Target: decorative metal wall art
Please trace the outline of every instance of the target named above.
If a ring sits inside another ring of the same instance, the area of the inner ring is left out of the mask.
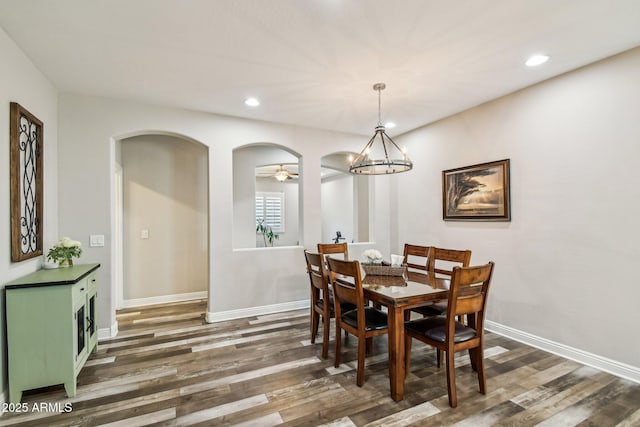
[[[42,255],[43,251],[42,235],[43,217],[43,123],[17,103],[11,102],[10,107],[10,170],[11,200],[11,261],[17,262]]]
[[[510,221],[510,163],[509,159],[469,166],[442,171],[443,191],[443,219],[457,221]]]

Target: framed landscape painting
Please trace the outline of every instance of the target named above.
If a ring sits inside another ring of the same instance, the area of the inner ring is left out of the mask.
[[[442,171],[443,189],[443,220],[456,221],[510,221],[510,205],[509,174],[510,167],[509,159],[502,160]]]

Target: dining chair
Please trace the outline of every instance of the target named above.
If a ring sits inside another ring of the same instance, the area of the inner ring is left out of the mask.
[[[470,267],[454,267],[451,278],[446,315],[422,318],[405,323],[405,372],[409,373],[412,340],[416,339],[434,347],[446,353],[446,370],[449,405],[454,409],[457,405],[454,359],[456,352],[468,350],[472,367],[477,373],[480,393],[486,394],[486,381],[484,365],[484,325],[485,311],[489,288],[494,266],[493,261],[485,265]],[[456,320],[456,316],[467,315],[470,320],[468,326]]]
[[[315,253],[311,253],[305,250],[305,257],[311,288],[311,344],[315,343],[315,339],[317,335],[318,331],[320,316],[322,316],[323,328],[323,341],[322,356],[325,360],[328,356],[329,338],[329,324],[333,308],[329,301],[329,290],[327,277],[324,271],[324,263],[320,254]]]
[[[364,382],[364,370],[366,347],[367,340],[371,340],[373,337],[388,334],[388,325],[387,314],[373,307],[366,306],[362,282],[360,263],[356,261],[346,261],[333,258],[328,258],[329,271],[334,294],[334,300],[336,331],[335,368],[339,367],[341,355],[341,331],[343,330],[357,337],[358,341],[357,362],[357,385],[362,386]],[[343,303],[353,303],[357,308],[347,311],[343,311]]]
[[[326,359],[328,355],[330,324],[330,319],[335,316],[334,301],[329,289],[328,274],[325,270],[325,265],[320,254],[316,253],[312,253],[305,250],[305,256],[308,274],[310,279],[311,299],[311,343],[314,344],[319,329],[320,317],[322,317],[323,329],[323,337],[322,358]],[[349,304],[345,304],[341,307],[342,311],[347,311],[355,308],[355,305]]]
[[[348,249],[348,245],[345,241],[344,243],[333,243],[329,244],[317,243],[317,251],[321,256],[325,263],[325,271],[328,276],[328,271],[327,258],[331,255],[337,255],[342,254],[342,260],[349,260]],[[330,292],[332,296],[332,288],[330,288]]]
[[[404,261],[408,268],[413,270],[426,271],[428,270],[429,254],[431,250],[431,247],[427,246],[414,245],[405,243],[403,253],[404,257]]]
[[[466,267],[469,266],[472,253],[471,250],[457,250],[434,247],[431,252],[428,269],[437,274],[451,276],[452,274],[452,268],[457,264],[462,267]]]
[[[431,247],[427,246],[416,245],[405,243],[403,252],[404,262],[406,264],[408,271],[412,271],[422,273],[426,273],[428,270],[428,260],[431,249]],[[406,321],[410,320],[410,317],[412,310],[407,310],[404,312]],[[416,311],[417,313],[420,308],[417,308]]]
[[[343,260],[349,260],[348,249],[348,245],[345,241],[344,243],[335,243],[329,244],[317,243],[317,250],[325,259],[329,255],[339,254],[343,254]]]
[[[435,247],[431,247],[429,252],[427,270],[428,271],[439,276],[446,276],[451,277],[452,273],[451,268],[458,264],[458,266],[465,267],[469,266],[472,252],[469,250],[462,250],[444,249]],[[431,304],[410,310],[420,314],[425,317],[442,315],[446,312],[447,306],[446,300],[439,300]]]

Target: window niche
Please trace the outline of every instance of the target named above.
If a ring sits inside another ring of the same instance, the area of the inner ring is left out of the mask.
[[[372,182],[368,176],[349,174],[349,156],[357,154],[346,152],[338,152],[321,157],[321,200],[322,222],[322,239],[323,243],[340,242],[354,243],[369,241],[369,193]],[[340,205],[340,209],[335,208]]]
[[[299,193],[302,189],[298,184],[299,171],[298,164],[299,155],[275,144],[253,144],[233,150],[233,245],[234,249],[249,248],[295,246],[299,244]]]

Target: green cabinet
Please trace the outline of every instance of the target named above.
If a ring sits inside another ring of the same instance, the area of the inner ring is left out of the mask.
[[[41,270],[8,283],[5,287],[6,299],[9,392],[10,402],[20,402],[23,391],[52,385],[63,384],[69,398],[76,394],[76,378],[90,354],[97,350],[96,304],[97,292],[96,272],[100,264],[86,264],[50,270]]]

